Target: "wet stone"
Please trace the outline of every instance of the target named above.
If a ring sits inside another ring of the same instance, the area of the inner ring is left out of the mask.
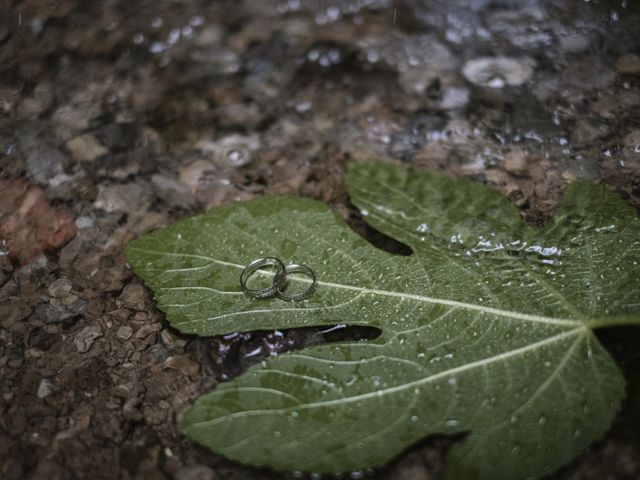
[[[0,287],[1,287],[8,281],[11,276],[10,272],[7,272],[3,270],[0,270]]]
[[[126,326],[121,326],[117,331],[116,336],[121,339],[123,340],[127,340],[132,337],[133,332],[133,328],[130,326],[128,326],[124,325]]]
[[[66,156],[61,152],[55,148],[37,148],[27,156],[26,163],[29,174],[32,179],[41,184],[47,184],[52,178],[64,173],[64,166],[68,161]]]
[[[139,283],[131,283],[124,288],[122,293],[119,298],[123,303],[125,307],[133,310],[140,311],[145,310],[146,300],[146,291],[143,285]]]
[[[89,351],[95,340],[103,336],[102,328],[98,325],[92,325],[83,328],[75,337],[74,341],[76,348],[79,353],[85,353]]]
[[[205,465],[197,464],[185,466],[175,472],[174,476],[174,480],[216,480],[219,478],[215,472],[209,467]]]
[[[164,367],[180,371],[180,372],[186,376],[191,377],[195,376],[198,372],[199,368],[199,364],[191,360],[186,356],[182,355],[168,357],[164,363]]]
[[[76,219],[75,224],[78,230],[82,230],[94,227],[95,224],[93,219],[91,217],[85,216],[81,216],[77,218]]]
[[[579,88],[589,90],[599,90],[606,89],[615,81],[616,73],[605,65],[598,63],[584,61],[571,64],[562,72],[563,79],[568,83]]]
[[[526,154],[521,150],[523,149],[515,148],[504,156],[503,165],[506,171],[516,174],[524,174],[527,170],[527,161]]]
[[[528,81],[533,74],[534,61],[529,58],[491,57],[482,57],[467,61],[463,67],[462,72],[466,79],[472,83],[483,87],[494,88],[502,88],[508,86],[513,87],[522,85]]]
[[[75,304],[61,306],[49,304],[41,304],[36,306],[35,311],[35,315],[42,321],[47,324],[62,324],[66,326],[72,325],[81,314],[86,306],[86,301],[82,300],[78,300]]]
[[[67,296],[71,291],[73,287],[71,282],[64,278],[60,278],[51,283],[46,291],[50,294],[49,295],[55,298],[62,298]]]
[[[43,191],[39,186],[31,184],[20,178],[6,179],[0,178],[0,189],[3,195],[0,205],[0,238],[3,238],[3,246],[8,247],[10,256],[18,259],[21,264],[25,265],[46,251],[50,251],[62,247],[77,234],[72,215],[68,211],[50,206]]]
[[[45,329],[41,328],[36,328],[28,332],[26,340],[28,346],[42,351],[46,351],[54,345],[58,340],[58,335],[49,333]]]
[[[170,205],[188,209],[194,202],[195,198],[189,186],[176,179],[158,174],[156,174],[151,177],[151,181],[154,186],[155,191],[158,198]]]
[[[260,149],[261,145],[260,139],[257,135],[245,136],[236,134],[232,134],[224,137],[214,142],[207,140],[202,140],[196,144],[196,147],[204,153],[210,155],[214,162],[221,166],[240,167],[251,163],[256,152]]]
[[[142,212],[146,211],[151,201],[149,189],[143,185],[138,183],[129,183],[122,185],[101,186],[99,189],[98,197],[94,205],[97,208],[110,213],[116,212],[133,213]]]
[[[44,378],[40,381],[37,391],[37,397],[41,399],[45,398],[58,390],[58,389],[51,380]]]
[[[14,303],[4,302],[0,304],[0,325],[4,328],[10,329],[12,325],[25,319],[31,314],[32,310],[28,304],[21,302]]]
[[[106,147],[100,144],[96,138],[91,134],[84,134],[84,135],[76,137],[69,141],[68,141],[66,145],[74,159],[80,162],[93,162],[100,157],[109,153]]]
[[[626,54],[619,57],[616,61],[615,66],[617,71],[622,74],[628,74],[635,75],[640,74],[640,56],[633,54]]]

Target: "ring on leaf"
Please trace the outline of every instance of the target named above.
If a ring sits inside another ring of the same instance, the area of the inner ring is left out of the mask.
[[[255,260],[248,264],[241,273],[240,280],[240,284],[243,291],[249,297],[257,299],[270,297],[277,293],[284,285],[286,281],[287,271],[282,261],[275,257],[264,257]],[[258,270],[267,266],[272,266],[276,268],[272,284],[268,287],[261,289],[252,289],[247,286],[248,279]]]
[[[291,302],[295,302],[304,300],[310,297],[314,292],[316,288],[317,282],[315,274],[311,268],[301,264],[291,264],[286,266],[286,274],[297,273],[301,273],[305,274],[311,278],[311,284],[304,292],[293,294],[288,294],[284,292],[283,288],[279,288],[276,292],[277,297],[283,300]]]

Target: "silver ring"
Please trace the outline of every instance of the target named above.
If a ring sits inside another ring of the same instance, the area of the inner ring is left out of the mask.
[[[286,281],[287,272],[285,267],[281,260],[275,257],[264,257],[255,260],[245,267],[240,276],[240,284],[243,291],[249,297],[257,299],[269,297],[277,293],[284,285]],[[251,275],[265,266],[273,266],[277,268],[276,272],[273,279],[272,285],[263,289],[251,289],[247,287],[247,282]]]
[[[316,288],[317,282],[315,274],[311,268],[301,264],[291,264],[286,266],[285,270],[286,274],[295,273],[303,273],[310,277],[312,281],[310,286],[304,291],[300,293],[290,295],[285,293],[281,286],[276,292],[277,297],[283,300],[291,302],[295,302],[304,300],[310,297],[314,292]]]

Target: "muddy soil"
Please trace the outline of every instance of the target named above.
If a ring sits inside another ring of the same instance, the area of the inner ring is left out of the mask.
[[[329,336],[314,330],[263,332],[203,339],[190,338],[172,330],[154,305],[151,294],[132,273],[123,255],[123,244],[144,233],[224,203],[245,200],[267,193],[292,193],[328,202],[374,245],[402,254],[402,248],[366,226],[350,203],[343,185],[344,166],[351,159],[369,159],[435,169],[481,181],[503,192],[532,224],[544,224],[567,184],[579,178],[598,182],[619,193],[632,207],[640,208],[640,3],[631,1],[508,0],[381,0],[153,1],[7,0],[0,6],[0,477],[4,479],[279,479],[290,475],[241,466],[195,446],[177,432],[177,419],[198,395],[272,353],[327,341],[365,337],[371,332],[345,329]],[[599,335],[628,378],[628,396],[609,434],[553,479],[640,479],[640,331],[620,328]],[[345,478],[424,480],[441,476],[448,439],[439,438],[416,445],[390,465],[375,472],[355,472]]]

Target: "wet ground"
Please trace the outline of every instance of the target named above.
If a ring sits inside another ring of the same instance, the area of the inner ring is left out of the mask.
[[[640,5],[635,1],[487,0],[407,0],[153,1],[7,0],[0,9],[0,478],[12,479],[279,479],[281,474],[239,466],[192,445],[176,431],[177,418],[196,396],[271,353],[370,332],[345,329],[266,332],[199,340],[172,331],[124,260],[122,244],[144,233],[215,206],[268,193],[294,193],[327,201],[377,246],[400,252],[401,248],[365,226],[350,204],[343,186],[344,165],[351,159],[373,159],[438,169],[485,182],[507,195],[533,224],[544,224],[566,185],[576,179],[596,180],[622,195],[636,209],[640,205]],[[600,337],[627,373],[629,396],[609,435],[554,479],[640,479],[640,358],[637,329],[604,332]],[[440,475],[447,439],[428,440],[379,472],[354,473],[378,479],[427,480]]]

